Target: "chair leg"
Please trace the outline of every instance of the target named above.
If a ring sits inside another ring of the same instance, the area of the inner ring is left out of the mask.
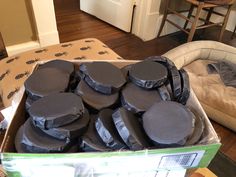
[[[229,18],[230,12],[233,6],[231,5],[230,5],[225,16],[222,26],[219,37],[218,41],[219,40],[220,43],[222,40],[223,34],[224,34],[227,23]]]
[[[190,5],[192,6],[190,7],[189,12],[187,18],[190,19],[193,11],[194,9],[194,5]],[[189,22],[187,19],[184,25],[184,29],[186,29]]]
[[[168,11],[170,0],[166,0],[165,10],[164,13],[163,17],[159,30],[157,37],[160,37],[162,31],[165,24],[165,22],[167,18],[168,14]]]
[[[205,25],[209,24],[210,20],[210,18],[212,14],[214,8],[212,8],[214,7],[210,8],[205,21]]]
[[[235,35],[236,31],[236,24],[233,32],[233,33],[231,37],[233,39]]]
[[[199,3],[199,6],[198,6],[196,14],[193,22],[191,28],[190,32],[188,36],[187,42],[188,42],[192,41],[195,31],[196,31],[197,23],[199,19],[203,6],[204,3]]]

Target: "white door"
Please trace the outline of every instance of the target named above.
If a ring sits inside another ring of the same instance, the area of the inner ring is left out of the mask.
[[[80,9],[85,12],[95,16],[100,19],[124,31],[129,32],[130,32],[131,28],[133,10],[134,2],[134,0],[80,0]]]

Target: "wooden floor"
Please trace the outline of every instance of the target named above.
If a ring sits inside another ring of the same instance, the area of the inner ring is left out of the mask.
[[[80,11],[76,0],[70,0],[72,5],[70,8],[67,3],[67,6],[65,8],[62,4],[55,3],[56,11],[56,16],[60,39],[61,42],[66,42],[79,39],[85,38],[89,38],[93,37],[98,39],[102,41],[106,44],[117,53],[121,56],[126,59],[143,59],[148,56],[155,55],[160,55],[177,46],[184,43],[186,41],[186,37],[183,33],[178,33],[149,41],[148,42],[144,42],[132,34],[126,33],[94,17]],[[218,134],[221,139],[222,144],[221,151],[229,157],[235,161],[236,161],[236,134],[228,129],[212,121],[214,127]],[[210,31],[205,31],[205,35],[200,32],[197,37],[199,39],[216,39],[219,30],[215,29]],[[223,40],[227,43],[230,39],[231,33],[227,31]]]
[[[66,42],[74,40],[92,37],[96,38],[102,41],[106,44],[117,53],[121,56],[126,59],[143,59],[148,56],[155,55],[160,55],[177,46],[184,43],[186,41],[186,37],[183,33],[179,33],[158,39],[150,40],[152,41],[145,42],[130,33],[126,33],[98,19],[79,10],[78,0],[68,0],[69,3],[63,6],[63,0],[54,0],[55,5],[56,9],[56,16],[59,34],[60,38],[60,42]],[[208,36],[208,39],[214,39],[218,34],[218,30],[214,30],[209,33],[205,31],[205,35]],[[224,38],[226,43],[230,40],[231,33],[227,32]],[[199,39],[204,38],[204,36],[199,35],[195,38]]]

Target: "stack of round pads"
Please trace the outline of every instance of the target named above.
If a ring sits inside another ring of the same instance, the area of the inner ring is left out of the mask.
[[[132,150],[138,150],[150,148],[155,148],[172,147],[196,144],[200,140],[204,130],[204,122],[197,112],[189,110],[185,105],[189,97],[190,93],[189,82],[187,73],[183,69],[178,70],[170,60],[164,57],[154,56],[136,64],[128,65],[120,69],[108,62],[102,62],[82,63],[76,72],[72,63],[60,60],[55,60],[40,66],[25,82],[25,88],[27,93],[26,108],[28,115],[26,122],[19,128],[15,141],[15,147],[18,152],[44,153],[53,152],[90,152],[97,151]]]

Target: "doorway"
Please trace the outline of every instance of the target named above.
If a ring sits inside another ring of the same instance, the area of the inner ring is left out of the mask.
[[[78,0],[54,0],[54,2],[55,12],[56,16],[62,14],[60,13],[65,13],[69,12],[76,11],[80,10],[79,4],[80,6],[80,1]]]
[[[80,39],[87,38],[96,38],[106,43],[107,42],[128,35],[128,33],[126,33],[111,25],[99,19],[80,10],[80,1],[78,0],[54,0],[55,12],[58,32],[59,34],[60,42],[67,42]]]

